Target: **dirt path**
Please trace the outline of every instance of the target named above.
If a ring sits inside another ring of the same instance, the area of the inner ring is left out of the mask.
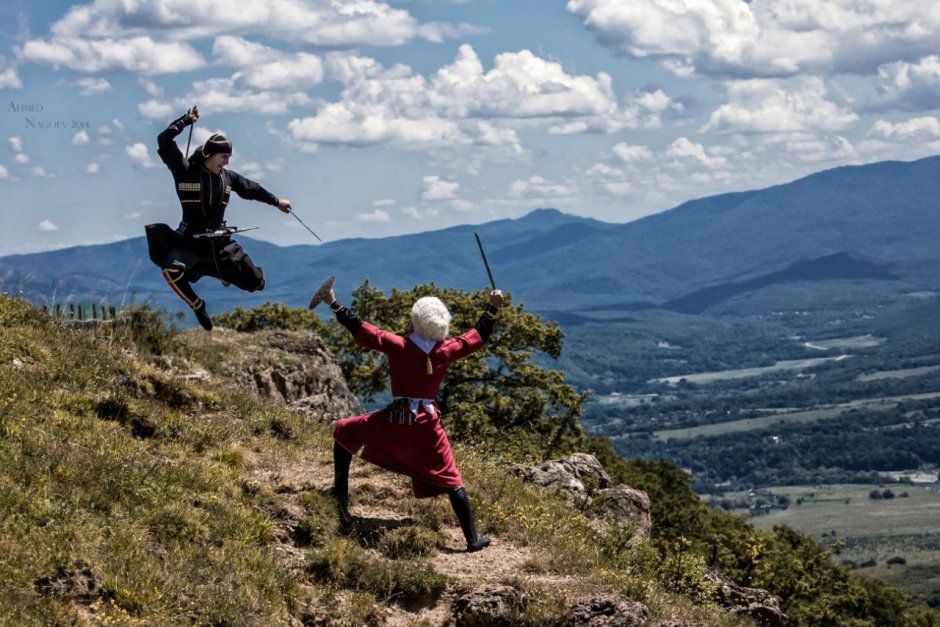
[[[433,605],[412,611],[392,604],[384,613],[385,625],[393,627],[416,625],[445,625],[453,622],[453,603],[465,592],[484,585],[502,585],[519,579],[561,591],[582,589],[586,582],[572,578],[533,572],[530,566],[538,557],[530,547],[521,546],[499,536],[490,534],[492,544],[484,550],[473,554],[465,552],[465,539],[444,498],[432,506],[441,510],[443,522],[437,531],[438,545],[427,558],[435,566],[435,570],[448,578],[447,588]],[[273,493],[275,504],[270,513],[278,523],[277,550],[285,567],[299,576],[305,576],[304,565],[312,549],[298,544],[294,530],[305,514],[301,498],[308,490],[327,494],[332,484],[332,465],[318,454],[308,459],[272,460],[253,469],[250,480],[256,488]],[[351,511],[360,537],[376,536],[402,525],[431,523],[407,511],[414,503],[408,479],[381,470],[357,458],[352,463],[350,479]]]

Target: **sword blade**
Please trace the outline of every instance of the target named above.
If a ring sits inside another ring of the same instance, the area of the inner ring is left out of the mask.
[[[318,241],[322,242],[322,239],[308,226],[299,218],[293,210],[291,209],[290,214],[313,235]]]
[[[490,284],[493,290],[496,290],[496,286],[485,254],[481,240],[478,234],[474,233],[485,268],[489,279]]]

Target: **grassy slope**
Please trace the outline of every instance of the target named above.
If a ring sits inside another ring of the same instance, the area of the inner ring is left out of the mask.
[[[259,399],[219,378],[187,379],[180,374],[201,369],[184,336],[162,346],[170,357],[136,358],[125,329],[69,330],[18,300],[0,296],[0,521],[0,624],[298,624],[436,624],[446,619],[453,597],[475,583],[514,583],[528,591],[531,601],[518,624],[550,624],[570,601],[598,592],[621,592],[648,604],[658,618],[674,617],[707,625],[744,624],[665,591],[654,574],[657,565],[650,551],[624,551],[617,538],[596,536],[579,513],[510,477],[503,468],[461,448],[457,456],[476,501],[481,527],[496,539],[492,549],[470,556],[456,551],[460,541],[445,502],[410,500],[388,475],[357,464],[354,486],[361,523],[352,535],[338,535],[327,490],[331,479],[329,430],[283,407]],[[501,555],[525,555],[511,574],[493,562]],[[163,342],[156,332],[149,343]]]

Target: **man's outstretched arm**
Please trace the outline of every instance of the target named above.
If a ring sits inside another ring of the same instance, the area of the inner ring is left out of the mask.
[[[283,213],[289,213],[291,209],[291,204],[289,200],[285,199],[280,199],[273,194],[258,183],[241,175],[234,171],[228,170],[231,180],[233,190],[241,197],[249,200],[253,200],[266,203],[278,207]]]
[[[334,313],[338,321],[356,338],[363,323],[361,317],[350,309],[341,305],[336,299],[332,288],[325,299],[326,302]]]
[[[170,123],[168,127],[158,135],[158,154],[170,170],[175,173],[188,167],[186,158],[176,143],[175,138],[182,133],[185,127],[195,123],[199,116],[198,110],[194,107],[184,115]]]

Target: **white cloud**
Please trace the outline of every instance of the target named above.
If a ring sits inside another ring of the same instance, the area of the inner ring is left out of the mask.
[[[305,53],[300,53],[291,57],[285,57],[275,61],[250,66],[233,75],[233,80],[252,88],[263,90],[303,90],[308,89],[322,82],[324,74],[323,66],[319,57]]]
[[[909,110],[928,110],[936,108],[940,95],[940,56],[932,55],[920,59],[917,63],[899,62],[884,65],[878,69],[879,90],[885,103]]]
[[[631,181],[628,180],[626,174],[622,169],[611,166],[605,163],[597,163],[587,170],[585,173],[587,179],[595,182],[607,194],[618,196],[626,195],[634,191],[634,187]]]
[[[709,122],[703,127],[702,132],[733,133],[762,133],[799,132],[809,130],[840,130],[846,128],[858,120],[858,115],[828,100],[825,83],[818,77],[805,76],[786,79],[758,79],[728,82],[727,87],[727,102],[711,114]]]
[[[624,142],[620,142],[613,147],[613,151],[620,160],[626,163],[635,163],[643,161],[648,161],[653,159],[653,155],[648,147],[636,145],[631,145]]]
[[[126,146],[125,151],[132,163],[141,168],[151,168],[157,165],[150,155],[147,146],[144,144],[139,142],[131,145]]]
[[[289,92],[281,93],[270,91],[251,91],[239,86],[230,78],[214,78],[203,81],[194,82],[192,91],[182,98],[176,100],[177,108],[184,110],[189,107],[185,103],[198,102],[200,113],[247,112],[266,114],[285,114],[294,106],[309,104],[312,100],[304,92]]]
[[[10,175],[8,170],[1,164],[0,165],[0,180],[6,180],[10,179]]]
[[[421,196],[422,200],[446,200],[456,198],[456,193],[460,186],[459,183],[443,180],[437,176],[425,176],[423,179],[423,190]]]
[[[372,205],[376,207],[386,207],[395,206],[397,203],[397,201],[393,199],[381,199],[379,200],[373,201]]]
[[[32,175],[39,178],[55,178],[55,173],[47,171],[44,167],[38,166],[34,166],[31,171]]]
[[[73,6],[50,30],[50,40],[34,39],[26,42],[20,55],[29,60],[64,65],[83,71],[98,71],[105,68],[134,70],[149,74],[190,70],[203,64],[201,57],[185,41],[257,33],[268,38],[328,49],[401,45],[419,36],[436,40],[470,32],[467,28],[433,24],[422,25],[406,11],[377,0],[299,2],[295,0],[241,0],[236,6],[226,0],[207,0],[196,3],[185,0],[126,1],[96,0],[89,4]]]
[[[154,98],[161,97],[164,92],[163,88],[153,81],[146,78],[140,77],[139,82],[147,94]]]
[[[174,107],[167,103],[152,99],[139,104],[138,111],[145,117],[149,119],[165,119],[169,122],[175,109]]]
[[[261,163],[255,162],[246,162],[244,163],[235,163],[233,169],[242,175],[255,181],[260,181],[264,178],[265,172],[265,168]]]
[[[853,160],[858,157],[858,153],[854,145],[846,138],[838,135],[832,136],[824,134],[802,133],[795,134],[784,134],[768,138],[768,146],[780,146],[787,153],[806,163],[832,162],[837,163],[841,160]]]
[[[49,41],[36,39],[25,42],[19,53],[22,60],[66,67],[81,72],[100,72],[112,70],[132,71],[147,75],[184,72],[202,67],[205,63],[198,51],[188,44],[176,42],[157,42],[147,35],[121,39],[83,39],[76,37],[55,37]]]
[[[110,90],[112,85],[105,78],[93,78],[87,77],[72,82],[71,84],[81,88],[80,95],[85,96],[91,96],[100,94]]]
[[[14,158],[15,161],[20,164],[24,164],[30,162],[31,158],[27,154],[23,153],[17,153]]]
[[[400,210],[401,214],[405,215],[415,221],[420,221],[439,217],[441,213],[439,205],[432,205],[420,209],[414,206],[405,207]]]
[[[286,54],[274,48],[234,36],[223,36],[216,39],[213,45],[213,52],[219,63],[235,67],[240,69],[230,78],[234,81],[252,88],[263,90],[304,90],[322,82],[324,74],[323,64],[319,56],[303,52],[292,55]]]
[[[59,227],[48,219],[44,219],[39,223],[38,227],[40,231],[49,232],[55,231],[59,230]]]
[[[560,198],[570,196],[573,194],[572,188],[565,184],[551,182],[538,175],[534,175],[526,179],[517,179],[510,184],[508,193],[511,197],[542,198]]]
[[[138,219],[143,215],[139,212],[130,212],[132,213],[125,214],[124,217],[125,220],[134,220]]]
[[[14,152],[23,152],[23,144],[21,136],[12,136],[8,138],[8,142]]]
[[[219,63],[235,67],[240,67],[277,61],[283,56],[282,52],[274,48],[239,37],[226,35],[218,37],[214,40],[212,51]]]
[[[12,67],[0,69],[0,90],[5,89],[18,89],[22,88],[22,82],[16,69]]]
[[[725,158],[711,154],[707,151],[703,145],[694,143],[684,137],[680,137],[673,142],[665,152],[665,156],[673,159],[676,165],[686,165],[692,162],[699,166],[710,168],[720,168],[726,166],[727,162]]]
[[[940,138],[940,120],[933,116],[926,116],[908,120],[897,124],[882,120],[878,120],[868,132],[868,136],[893,142],[904,143],[912,143],[935,140]]]
[[[86,167],[86,173],[91,174],[100,174],[100,163],[96,162],[90,162]]]
[[[356,219],[360,222],[369,223],[376,223],[383,224],[391,222],[391,217],[387,212],[381,209],[376,209],[371,212],[358,214]]]
[[[889,1],[877,0],[694,0],[569,0],[567,6],[603,44],[636,57],[653,57],[667,62],[669,68],[687,76],[694,72],[742,77],[786,76],[808,71],[872,73],[878,65],[935,49],[935,43],[940,35],[940,13],[925,10],[925,4],[912,0]]]
[[[471,145],[502,146],[521,153],[516,129],[532,125],[547,127],[555,134],[590,131],[611,132],[629,128],[657,126],[661,113],[680,108],[660,91],[633,96],[623,108],[617,103],[610,76],[602,72],[595,77],[568,74],[559,63],[543,59],[526,50],[496,55],[493,68],[487,72],[471,46],[462,44],[453,63],[442,67],[426,79],[402,64],[386,68],[373,59],[343,54],[326,55],[327,73],[346,85],[339,101],[322,105],[314,116],[292,120],[288,126],[290,138],[300,145],[337,144],[361,145],[390,144],[427,147]]]
[[[90,139],[89,135],[86,130],[81,130],[74,135],[70,143],[75,146],[85,145],[89,143]]]
[[[437,96],[447,98],[445,103],[455,115],[491,118],[539,118],[559,116],[596,116],[615,112],[617,108],[610,75],[602,72],[597,77],[568,75],[559,63],[545,60],[526,50],[496,55],[493,69],[486,73],[472,46],[466,44],[461,46],[454,63],[439,70],[430,81],[430,87]]]

